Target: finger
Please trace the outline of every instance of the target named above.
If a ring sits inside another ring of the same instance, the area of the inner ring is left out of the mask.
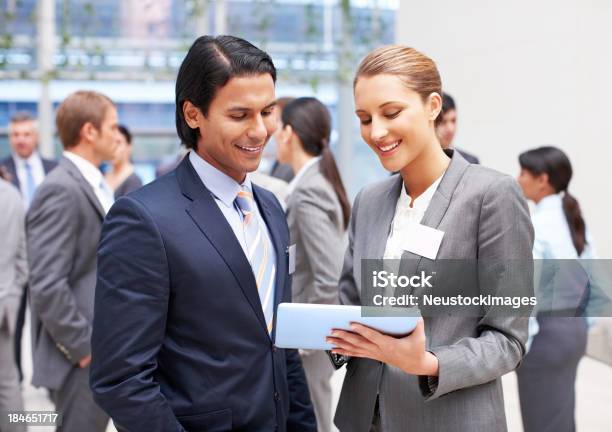
[[[343,339],[331,337],[326,337],[326,341],[331,344],[335,347],[345,349],[352,350],[356,350],[359,348],[358,347],[348,342]]]
[[[352,351],[354,350],[336,349],[335,349],[331,351],[333,353],[349,357],[360,358],[366,358],[375,360],[380,361],[382,361],[379,357],[368,352],[364,352],[360,350]]]
[[[388,336],[385,335],[371,328],[358,323],[351,323],[351,328],[353,331],[372,343],[379,345],[383,344]]]
[[[332,337],[340,338],[346,341],[355,346],[372,345],[372,342],[362,336],[358,334],[346,331],[338,330],[334,330],[332,333]]]
[[[417,321],[417,323],[415,328],[413,331],[414,334],[423,334],[425,333],[424,328],[424,322],[423,318],[419,318]]]

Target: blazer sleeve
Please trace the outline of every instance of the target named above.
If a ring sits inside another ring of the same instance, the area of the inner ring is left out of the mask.
[[[357,286],[354,276],[353,261],[354,241],[359,202],[362,192],[359,192],[355,199],[349,224],[348,237],[349,239],[347,248],[344,257],[343,265],[339,282],[339,303],[345,305],[361,305],[360,295]]]
[[[4,211],[0,213],[0,225],[2,232],[4,246],[0,248],[0,272],[6,272],[0,282],[0,287],[6,283],[5,289],[9,296],[20,296],[27,281],[28,275],[25,247],[25,230],[23,204],[19,194],[8,182],[5,190],[0,191],[0,197],[5,205]]]
[[[30,273],[30,298],[32,310],[40,319],[45,329],[70,361],[75,364],[90,353],[91,322],[80,312],[69,278],[77,248],[77,240],[73,230],[67,228],[79,223],[78,207],[71,189],[57,185],[43,185],[39,189],[27,215],[27,251]]]
[[[105,219],[98,251],[98,275],[96,288],[92,342],[92,361],[90,373],[90,383],[95,401],[108,413],[119,430],[150,432],[182,431],[183,429],[160,390],[160,386],[154,376],[157,365],[157,355],[164,339],[170,288],[168,264],[163,240],[155,223],[144,206],[134,198],[124,197],[117,201]]]
[[[336,224],[342,223],[334,220],[333,210],[329,204],[331,197],[315,189],[308,188],[296,191],[297,195],[295,202],[296,226],[300,234],[303,249],[313,274],[314,283],[313,290],[307,294],[309,303],[328,304],[338,304],[338,282],[341,270],[343,234]]]
[[[531,258],[533,239],[533,231],[527,206],[516,181],[508,176],[503,176],[489,185],[482,202],[478,233],[478,281],[481,294],[533,296],[533,262]],[[451,345],[435,347],[430,350],[439,360],[439,377],[419,376],[420,389],[427,400],[432,400],[450,392],[492,381],[517,368],[525,353],[525,345],[528,334],[528,315],[516,316],[487,307],[477,326],[478,337],[466,337]]]

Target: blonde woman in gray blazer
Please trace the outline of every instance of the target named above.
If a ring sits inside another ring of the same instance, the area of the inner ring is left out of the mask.
[[[345,234],[350,214],[350,206],[336,165],[328,144],[331,130],[331,119],[328,109],[316,98],[299,98],[291,101],[284,107],[282,114],[282,127],[277,136],[277,156],[279,161],[291,166],[296,175],[290,183],[287,204],[287,214],[291,243],[296,245],[296,266],[292,282],[293,301],[301,303],[338,304],[338,282],[342,265],[342,257],[346,247]],[[302,351],[302,360],[317,419],[318,432],[331,432],[332,408],[330,379],[334,369],[324,351]]]
[[[371,304],[361,288],[361,265],[364,258],[401,258],[410,275],[433,266],[442,259],[507,261],[516,260],[526,263],[518,275],[492,266],[479,266],[474,285],[477,294],[514,295],[499,291],[511,284],[527,296],[533,296],[531,252],[533,233],[526,204],[514,179],[485,167],[470,164],[457,152],[442,150],[436,137],[434,122],[441,109],[441,81],[434,62],[414,49],[400,46],[386,46],[373,51],[361,62],[354,84],[356,113],[360,120],[362,137],[377,155],[386,169],[400,174],[363,189],[355,201],[349,229],[349,241],[340,282],[340,299],[343,304]],[[528,318],[495,313],[493,308],[484,305],[478,316],[450,315],[425,316],[409,336],[394,339],[364,326],[354,325],[353,332],[335,330],[329,340],[339,347],[333,351],[350,358],[334,423],[342,432],[473,431],[501,432],[507,430],[500,377],[518,367],[524,355]],[[410,223],[423,225],[444,232],[434,259],[425,258],[401,248],[411,241],[405,227]]]

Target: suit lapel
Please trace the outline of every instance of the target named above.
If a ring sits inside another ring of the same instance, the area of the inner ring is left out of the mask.
[[[469,165],[465,160],[458,152],[451,150],[444,150],[451,158],[450,163],[422,219],[421,224],[434,228],[438,227],[450,203],[451,197]]]
[[[102,220],[105,216],[105,212],[91,185],[87,181],[83,176],[76,166],[71,161],[66,158],[62,158],[60,161],[60,165],[64,167],[69,174],[77,183],[87,198],[90,203],[95,209],[99,215]]]
[[[394,218],[397,201],[400,195],[402,184],[402,177],[398,174],[390,183],[386,193],[382,194],[379,207],[375,209],[375,223],[368,227],[368,240],[366,246],[366,257],[374,259],[383,258],[387,241],[391,228],[391,224]]]
[[[457,152],[451,149],[444,152],[451,157],[450,163],[437,189],[434,194],[421,222],[422,225],[437,229],[441,222],[443,217],[449,206],[451,198],[465,171],[469,165]],[[408,251],[404,251],[402,255],[402,261],[400,265],[400,274],[405,275],[411,275],[415,274],[423,257]]]
[[[16,166],[14,160],[12,156],[9,156],[7,160],[6,161],[6,167],[11,177],[11,181],[14,186],[21,191],[19,179],[17,175],[17,171]]]
[[[303,184],[307,184],[316,174],[320,172],[320,161],[317,161],[307,168],[298,180],[293,189],[293,192],[288,195],[287,200],[287,209],[286,213],[289,214],[293,207],[294,207],[293,202],[295,194],[293,193],[297,189]]]
[[[267,335],[267,330],[258,291],[252,269],[231,227],[216,203],[211,193],[201,181],[191,164],[186,156],[176,170],[177,179],[184,195],[192,201],[187,206],[186,211],[195,224],[212,245],[225,262],[232,273],[261,325]]]

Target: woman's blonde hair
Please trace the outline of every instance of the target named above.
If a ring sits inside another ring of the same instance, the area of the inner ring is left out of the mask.
[[[361,61],[353,82],[353,88],[361,76],[369,77],[381,74],[387,74],[396,76],[402,80],[406,86],[420,95],[424,102],[430,94],[435,92],[442,96],[442,88],[441,79],[435,62],[430,58],[418,51],[412,48],[400,45],[388,45],[376,49],[371,52]]]

